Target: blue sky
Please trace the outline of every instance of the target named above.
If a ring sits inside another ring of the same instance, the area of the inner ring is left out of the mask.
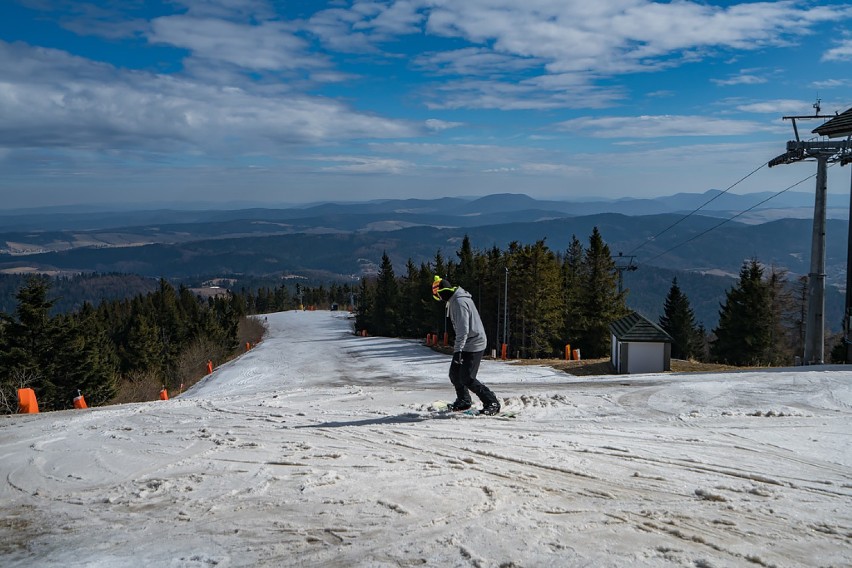
[[[412,197],[474,196],[513,191],[544,199],[645,197],[725,188],[784,150],[793,128],[782,116],[811,114],[818,97],[825,115],[852,108],[852,3],[837,1],[742,2],[615,0],[464,0],[336,1],[193,0],[147,1],[3,0],[0,13],[0,208],[77,204],[168,203],[268,204]],[[815,172],[812,163],[762,169],[733,192],[779,191]],[[834,167],[828,174],[831,193],[849,190],[849,168]],[[822,122],[811,120],[799,128],[806,133]],[[812,180],[797,189],[813,191]]]

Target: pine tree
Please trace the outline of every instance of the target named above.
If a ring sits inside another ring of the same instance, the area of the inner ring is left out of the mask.
[[[503,336],[504,310],[504,285],[506,275],[505,271],[506,261],[505,257],[496,245],[480,256],[481,270],[483,280],[482,284],[483,296],[478,307],[491,347],[498,350],[506,340]]]
[[[616,267],[608,247],[595,226],[589,240],[589,245],[585,252],[582,270],[581,313],[581,323],[582,335],[580,339],[580,347],[587,357],[594,358],[603,357],[609,353],[610,343],[609,324],[629,313],[625,301],[625,293],[618,292]]]
[[[410,258],[406,265],[406,274],[400,283],[399,332],[402,337],[423,337],[426,332],[425,323],[428,319],[425,302],[428,298],[428,287],[422,284],[421,272],[414,264]]]
[[[122,368],[127,370],[152,371],[161,374],[164,370],[159,328],[152,320],[150,315],[139,311],[131,317],[125,345],[121,351],[123,361]]]
[[[434,267],[433,265],[434,274],[442,277],[443,278],[449,278],[449,275],[447,271],[447,265],[439,249],[435,254]]]
[[[683,294],[677,283],[677,278],[674,278],[665,302],[663,315],[659,319],[659,325],[673,337],[672,357],[679,359],[691,359],[696,357],[700,345],[699,332],[696,326],[694,314],[687,296]]]
[[[160,356],[165,369],[172,369],[176,363],[178,355],[185,339],[187,331],[179,309],[175,290],[167,280],[161,279],[159,283],[159,289],[150,296],[154,319],[159,335]]]
[[[356,311],[355,325],[356,331],[360,331],[365,330],[371,333],[374,327],[375,284],[366,278],[362,278],[356,300],[357,304]]]
[[[562,286],[564,311],[563,312],[563,327],[564,339],[569,343],[579,347],[583,335],[582,322],[583,315],[582,302],[584,284],[582,279],[583,269],[584,250],[581,242],[577,239],[576,235],[572,235],[572,240],[565,254],[562,265]]]
[[[475,257],[468,235],[464,235],[460,250],[456,253],[459,259],[459,262],[452,280],[453,285],[462,287],[476,297],[478,285],[477,279]]]
[[[443,302],[433,300],[429,308],[430,314],[429,330],[440,334],[452,332],[452,327],[447,316],[445,305]],[[440,250],[437,250],[435,257],[434,264],[432,268],[433,277],[438,276],[449,280],[453,284],[450,274],[449,274],[453,264],[445,262]],[[432,277],[430,278],[429,285],[431,290]]]
[[[48,299],[48,294],[51,284],[48,279],[40,277],[29,277],[16,296],[18,302],[15,312],[15,318],[8,327],[9,348],[2,366],[6,374],[26,377],[31,382],[27,385],[36,391],[40,407],[46,410],[53,409],[58,402],[58,390],[54,380],[57,360],[60,331],[50,312],[55,303],[55,299]]]
[[[512,281],[514,286],[521,291],[517,311],[521,333],[520,350],[525,357],[539,357],[551,355],[555,344],[560,342],[560,333],[562,329],[562,313],[563,309],[560,267],[555,255],[541,239],[534,245],[521,247],[516,252],[513,265]]]
[[[787,271],[773,266],[766,281],[771,305],[770,335],[771,355],[769,363],[776,365],[792,364],[796,347],[797,326],[796,317],[798,312],[793,290],[787,280]]]
[[[291,299],[288,290],[283,285],[276,288],[273,295],[272,308],[273,311],[283,311],[291,309]]]
[[[89,407],[105,404],[115,395],[117,380],[117,358],[114,346],[95,316],[94,311],[88,303],[78,313],[59,316],[57,320],[58,333],[57,350],[57,362],[54,373],[57,390],[57,401],[54,409],[71,408],[78,393],[83,393]]]
[[[382,255],[382,260],[376,283],[373,326],[372,333],[378,335],[391,337],[396,336],[397,332],[399,312],[399,290],[392,264],[386,252]]]
[[[9,358],[10,340],[8,331],[13,324],[12,318],[4,312],[0,312],[0,414],[14,414],[17,410],[16,389],[23,385],[16,384],[15,378],[9,374]]]
[[[711,354],[716,360],[735,365],[754,365],[767,364],[771,361],[772,335],[772,311],[770,293],[767,285],[763,281],[763,270],[755,258],[743,264],[737,285],[726,293],[725,303],[721,306],[719,326],[713,331],[717,338],[711,348]]]
[[[504,291],[505,309],[503,316],[506,321],[504,322],[508,337],[503,337],[503,342],[507,344],[510,353],[518,353],[524,342],[524,336],[523,315],[521,310],[524,290],[523,272],[519,266],[521,245],[518,241],[509,242],[508,249],[503,253],[504,270],[504,280],[507,284]]]

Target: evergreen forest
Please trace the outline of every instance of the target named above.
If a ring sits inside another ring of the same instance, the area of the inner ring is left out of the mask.
[[[295,309],[354,309],[356,332],[390,337],[423,338],[432,333],[451,341],[453,331],[443,304],[431,297],[431,284],[436,274],[471,293],[488,335],[488,350],[500,351],[505,343],[509,357],[529,359],[559,357],[568,343],[586,359],[607,358],[610,351],[610,323],[631,313],[612,253],[595,226],[585,245],[574,235],[565,251],[553,252],[542,239],[530,245],[512,241],[506,249],[474,250],[467,235],[453,258],[444,258],[439,250],[431,262],[415,265],[410,259],[399,276],[385,252],[376,277],[363,277],[357,287],[339,283],[307,285],[290,281],[253,289],[227,290],[204,299],[182,284],[176,287],[166,280],[133,282],[128,293],[139,286],[144,290],[129,297],[102,300],[97,306],[87,301],[76,302],[74,309],[56,310],[62,298],[54,288],[74,288],[66,281],[38,275],[20,279],[13,310],[0,311],[0,412],[15,413],[18,388],[34,388],[41,411],[71,408],[75,396],[83,393],[89,406],[156,399],[161,389],[174,393],[190,387],[208,372],[208,365],[219,365],[260,341],[265,331],[261,320],[251,315]],[[709,332],[696,322],[691,302],[673,278],[658,324],[672,337],[672,357],[742,366],[790,365],[803,349],[807,279],[788,282],[785,272],[751,259],[743,264],[738,280],[719,307],[719,324]],[[841,362],[842,346],[835,335],[828,344],[835,345],[833,361]]]
[[[596,227],[585,245],[574,236],[565,251],[553,252],[543,240],[527,246],[513,241],[506,249],[473,250],[466,236],[454,259],[446,259],[438,252],[432,262],[415,265],[410,259],[399,276],[385,252],[376,278],[363,278],[357,296],[356,329],[372,335],[415,338],[436,334],[452,343],[453,331],[445,312],[445,304],[431,298],[431,283],[436,274],[471,293],[487,332],[489,349],[499,353],[505,343],[510,357],[527,359],[561,357],[566,344],[579,350],[584,360],[610,356],[610,323],[630,313],[626,302],[629,289],[621,289],[614,257]],[[672,337],[672,358],[744,366],[794,365],[803,350],[807,278],[789,282],[785,271],[761,265],[757,258],[744,261],[738,282],[728,290],[719,308],[720,324],[708,332],[696,319],[689,299],[682,291],[674,277],[657,324]],[[841,362],[840,335],[829,336],[826,361]]]
[[[378,336],[423,337],[431,333],[452,335],[452,329],[445,315],[445,304],[432,299],[430,291],[435,274],[466,290],[473,296],[486,330],[490,349],[507,344],[510,356],[521,358],[551,357],[563,351],[566,343],[581,350],[582,357],[599,358],[609,354],[609,323],[630,313],[625,302],[626,292],[619,292],[616,268],[609,249],[596,227],[585,246],[575,236],[566,251],[558,254],[549,249],[544,240],[525,245],[513,241],[505,251],[495,247],[485,251],[474,251],[467,236],[463,240],[456,259],[446,259],[438,252],[433,262],[415,266],[409,259],[403,275],[397,276],[387,254],[383,255],[379,272],[375,279],[363,279],[358,294],[356,328]]]

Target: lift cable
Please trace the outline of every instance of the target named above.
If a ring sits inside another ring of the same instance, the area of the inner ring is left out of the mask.
[[[653,236],[647,239],[635,247],[627,253],[629,255],[633,253],[644,246],[649,242],[656,240],[660,236],[676,226],[718,198],[725,194],[736,186],[756,173],[769,163],[765,162],[740,179],[723,191],[717,194],[705,202],[695,209]]]
[[[754,205],[728,218],[681,243],[670,248],[646,261],[645,264],[652,262],[674,250],[695,240],[746,213],[754,209],[772,199],[794,188],[811,179],[815,178],[817,174],[815,173],[774,194]]]

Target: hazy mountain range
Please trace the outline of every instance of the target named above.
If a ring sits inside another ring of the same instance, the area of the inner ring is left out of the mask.
[[[449,216],[453,226],[473,226],[605,213],[621,213],[627,215],[651,215],[667,213],[689,213],[701,207],[701,215],[728,217],[754,207],[756,208],[738,217],[739,222],[754,223],[781,218],[812,218],[814,194],[805,192],[787,192],[775,197],[769,192],[741,195],[712,190],[704,193],[681,193],[669,196],[644,199],[626,198],[615,200],[538,200],[522,194],[500,194],[477,198],[454,198],[383,200],[349,203],[324,203],[305,206],[234,208],[224,209],[212,206],[201,208],[166,206],[146,209],[108,208],[101,206],[72,206],[0,211],[0,231],[4,233],[16,231],[49,231],[98,230],[151,225],[175,225],[252,220],[289,221],[295,229],[326,224],[345,230],[368,228],[370,223],[391,220],[401,223],[436,225]],[[828,218],[848,218],[849,200],[844,194],[828,194]]]
[[[702,194],[678,194],[663,198],[608,201],[544,201],[517,194],[503,194],[477,198],[383,200],[358,203],[330,203],[282,209],[192,210],[161,210],[102,212],[19,211],[0,215],[0,272],[121,272],[189,280],[232,274],[271,277],[300,274],[322,278],[349,279],[374,272],[385,251],[400,274],[409,258],[417,264],[432,261],[439,250],[446,258],[454,258],[462,238],[467,235],[476,249],[505,248],[512,240],[526,244],[542,239],[556,252],[564,251],[574,234],[585,244],[594,227],[598,228],[614,254],[622,253],[621,265],[632,261],[639,269],[625,274],[625,286],[631,290],[631,305],[652,316],[667,291],[672,277],[677,276],[705,325],[714,325],[719,302],[746,258],[788,269],[792,279],[809,271],[813,194],[788,192],[755,207],[772,194],[738,195],[713,191]],[[848,196],[830,195],[831,216],[827,228],[827,283],[832,290],[831,307],[845,282]],[[752,210],[728,222],[724,221],[754,206]],[[687,215],[705,204],[698,213]]]

